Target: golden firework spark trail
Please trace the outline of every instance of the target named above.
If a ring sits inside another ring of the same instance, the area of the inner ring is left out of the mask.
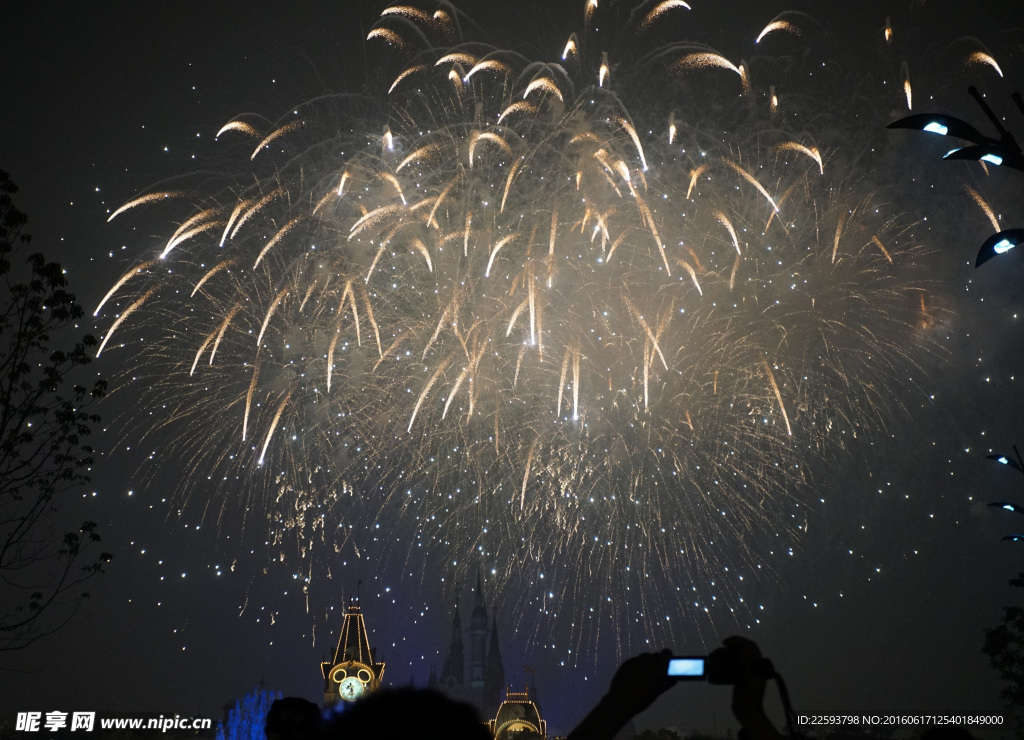
[[[291,391],[288,391],[285,395],[274,416],[264,442],[258,462],[258,466],[262,467],[264,463],[264,459],[274,433],[287,404],[291,397]]]
[[[578,347],[573,350],[573,420],[579,419],[579,397],[580,375],[580,352]]]
[[[236,236],[243,225],[251,218],[258,213],[267,205],[276,199],[284,196],[284,192],[280,187],[275,189],[256,200],[243,211],[241,215],[237,218],[234,228],[228,238],[232,239]],[[222,236],[221,244],[224,241]]]
[[[497,59],[484,59],[474,65],[462,79],[462,83],[468,83],[471,77],[477,73],[483,71],[495,71],[506,76],[511,74],[511,68],[506,64]]]
[[[327,392],[330,393],[331,389],[331,385],[334,367],[334,355],[337,343],[342,336],[340,330],[335,332],[328,347],[326,383]]]
[[[879,249],[889,262],[890,264],[894,262],[889,252],[878,238],[876,235],[872,235],[872,241]]]
[[[530,82],[524,91],[523,96],[524,100],[532,93],[538,90],[543,90],[555,96],[561,102],[565,102],[560,90],[554,82],[554,81],[547,77],[539,77]]]
[[[291,220],[283,226],[277,232],[267,243],[259,253],[251,269],[255,270],[269,251],[285,237],[288,233],[304,219],[302,215]]]
[[[99,358],[102,352],[115,332],[129,316],[145,303],[148,298],[156,292],[156,286],[148,289],[143,295],[128,306],[125,310],[113,323],[102,340],[96,352],[96,357]]]
[[[702,164],[702,165],[694,169],[690,173],[689,185],[686,194],[686,198],[690,199],[694,187],[698,179],[708,168],[708,164]]]
[[[762,360],[763,366],[767,375],[785,423],[787,431],[787,436],[792,436],[792,430],[782,397],[771,368],[766,360]]]
[[[811,158],[818,165],[820,174],[824,174],[823,162],[819,150],[815,147],[807,147],[796,142],[787,142],[778,145],[778,149],[795,151]]]
[[[230,258],[219,263],[212,268],[204,275],[198,281],[190,294],[190,298],[195,296],[196,293],[201,289],[204,284],[221,271],[229,268],[234,265],[234,260]]]
[[[223,247],[239,218],[246,209],[253,205],[253,201],[244,200],[240,200],[234,207],[230,216],[227,221],[218,246]]]
[[[207,347],[214,339],[216,335],[216,332],[211,332],[200,346],[196,353],[194,360],[190,369],[189,375],[193,377],[196,368],[203,353]]]
[[[382,39],[400,48],[404,47],[404,42],[399,34],[389,29],[381,27],[378,27],[371,30],[367,36],[367,41],[377,38]]]
[[[411,6],[391,6],[381,11],[381,17],[385,17],[389,15],[403,15],[408,17],[413,20],[429,24],[434,18],[428,13],[418,8]]]
[[[710,67],[717,67],[729,70],[735,73],[742,78],[743,74],[737,66],[720,54],[713,52],[695,52],[684,57],[677,63],[677,67],[682,70],[689,69],[702,69]]]
[[[844,212],[840,217],[836,226],[833,242],[833,247],[831,255],[831,260],[832,264],[835,264],[837,254],[846,219],[846,215]]]
[[[975,51],[967,57],[965,64],[968,65],[979,64],[986,65],[994,69],[1000,78],[1004,77],[1000,67],[994,58],[988,53],[980,51]]]
[[[168,191],[164,192],[157,192],[144,195],[129,201],[118,208],[107,219],[108,223],[121,214],[137,206],[173,198],[179,198],[184,197],[184,193],[180,191]]]
[[[257,146],[252,153],[250,159],[254,161],[258,154],[269,146],[273,141],[294,131],[303,126],[303,122],[300,120],[292,122],[281,127],[266,136]]]
[[[759,181],[755,178],[746,170],[737,163],[729,159],[723,159],[722,161],[738,173],[758,190],[770,204],[775,212],[779,212],[779,207],[772,197]]]
[[[562,59],[565,60],[571,55],[575,56],[577,52],[577,46],[575,38],[575,35],[574,35],[568,39],[568,40],[562,54]]]
[[[155,259],[143,263],[133,268],[124,274],[111,288],[100,301],[93,313],[93,317],[98,316],[102,308],[119,289],[133,277],[142,274],[159,263],[159,259]]]
[[[755,43],[759,43],[767,35],[775,31],[782,30],[787,31],[796,35],[801,35],[800,29],[793,24],[783,19],[777,18],[767,25],[760,33],[755,40]]]
[[[644,18],[641,24],[644,27],[648,27],[656,20],[665,13],[673,9],[679,9],[692,10],[691,6],[681,0],[661,0]]]
[[[516,238],[517,238],[517,234],[511,234],[498,241],[495,245],[490,254],[484,274],[485,277],[489,277],[496,256],[501,248]]]
[[[225,222],[219,221],[209,221],[186,231],[176,232],[168,242],[164,249],[159,256],[159,259],[164,259],[171,251],[182,243],[196,237],[220,226]]]
[[[268,309],[264,318],[256,343],[257,347],[261,347],[263,338],[271,319],[280,303],[288,294],[289,290],[286,288],[280,291],[275,298]]]
[[[230,131],[238,131],[254,138],[259,136],[258,130],[250,124],[244,121],[237,120],[227,122],[217,133],[214,138],[218,138],[223,134]]]
[[[258,361],[254,364],[253,374],[248,387],[248,391],[246,395],[246,399],[243,419],[242,434],[242,442],[246,442],[248,427],[248,422],[252,404],[252,400],[256,389],[259,377],[260,365]]]
[[[638,135],[633,125],[623,118],[618,119],[619,124],[627,133],[633,142],[641,161],[643,170],[647,170],[648,168],[642,145]],[[629,179],[627,176],[623,179]]]
[[[910,81],[909,68],[905,60],[901,65],[901,70],[903,78],[903,89],[908,111],[913,109],[913,100],[911,83]]]
[[[223,320],[217,330],[216,337],[210,355],[209,364],[212,365],[220,344],[232,320],[242,308],[242,304],[235,304],[226,314]]]
[[[736,249],[737,255],[742,255],[741,251],[735,230],[731,222],[726,215],[720,211],[716,211],[714,215],[718,220],[726,229],[730,236],[735,249]]]
[[[440,364],[424,387],[419,396],[413,409],[406,432],[411,432],[418,413],[425,398],[451,360],[447,360]]]
[[[997,232],[1001,230],[999,222],[991,208],[981,195],[970,185],[965,183],[964,189],[972,199],[982,210],[992,226],[993,229]]]

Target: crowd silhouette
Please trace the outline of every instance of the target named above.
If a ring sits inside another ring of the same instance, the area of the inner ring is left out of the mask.
[[[317,705],[303,699],[291,697],[275,701],[266,719],[266,740],[332,740],[392,738],[417,738],[421,740],[489,740],[490,734],[473,706],[454,700],[434,690],[404,687],[380,690],[325,718]],[[757,643],[742,637],[735,636],[724,639],[722,647],[712,653],[707,662],[725,667],[718,677],[710,676],[711,682],[732,685],[731,710],[740,725],[739,740],[775,740],[798,737],[791,722],[792,713],[785,687],[770,661],[763,657]],[[566,740],[611,740],[635,717],[647,709],[660,696],[674,687],[679,680],[667,675],[672,652],[664,650],[658,653],[644,653],[628,659],[617,669],[607,692],[568,736]],[[783,704],[786,711],[789,735],[781,733],[768,717],[764,707],[765,686],[772,680],[778,681]],[[920,736],[922,740],[971,740],[974,736],[961,726],[929,727]]]

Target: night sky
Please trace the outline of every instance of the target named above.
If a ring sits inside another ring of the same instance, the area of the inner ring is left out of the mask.
[[[871,433],[844,441],[810,464],[804,521],[777,523],[792,533],[779,548],[763,537],[755,545],[766,568],[742,587],[741,613],[672,617],[675,653],[706,653],[730,633],[754,638],[785,678],[797,713],[1000,713],[999,683],[981,650],[984,628],[998,624],[1003,606],[1021,599],[1006,583],[1023,567],[1024,550],[1000,537],[1023,530],[1017,516],[986,507],[990,500],[1024,501],[1024,477],[984,459],[1024,443],[1022,255],[1013,252],[975,271],[973,257],[993,228],[965,184],[988,203],[1003,228],[1024,227],[1024,174],[940,160],[948,141],[881,127],[908,112],[898,88],[909,68],[915,112],[938,110],[960,116],[987,133],[992,127],[965,91],[977,85],[1011,129],[1024,137],[1024,117],[1009,100],[1024,78],[1024,10],[1005,0],[785,4],[744,0],[696,0],[660,33],[706,45],[732,60],[749,59],[761,94],[771,74],[759,78],[755,36],[784,10],[804,34],[774,33],[761,42],[773,55],[830,59],[827,70],[876,109],[862,118],[893,161],[835,159],[858,177],[884,171],[888,207],[916,226],[915,239],[929,248],[924,331],[930,348],[899,369],[904,386]],[[99,452],[91,487],[61,506],[62,521],[95,520],[114,561],[89,587],[93,597],[74,622],[46,641],[0,659],[5,675],[0,722],[23,710],[151,711],[220,717],[225,704],[263,680],[272,689],[318,701],[323,690],[318,663],[334,647],[344,605],[360,580],[363,609],[390,684],[424,683],[431,668],[440,669],[448,642],[453,574],[433,560],[411,556],[404,522],[367,535],[364,552],[343,551],[306,593],[283,546],[269,546],[258,514],[245,513],[245,480],[208,481],[163,448],[180,430],[161,430],[137,445],[136,385],[114,382],[94,444]],[[62,263],[89,319],[81,328],[102,337],[114,313],[92,321],[92,309],[128,267],[155,256],[172,230],[168,215],[143,208],[106,223],[113,210],[142,193],[174,188],[180,174],[202,183],[239,162],[215,133],[240,113],[255,112],[277,122],[292,107],[332,92],[384,97],[397,63],[380,40],[364,41],[384,4],[372,1],[23,4],[0,11],[6,29],[0,163],[21,189],[14,202],[29,216],[33,248]],[[604,627],[597,648],[567,655],[572,615],[540,616],[533,596],[487,593],[497,606],[507,681],[515,687],[534,680],[550,731],[567,733],[603,692],[619,659],[647,647],[645,629],[632,602]],[[582,22],[582,2],[475,2],[459,5],[478,25],[463,24],[465,37],[552,61]],[[705,731],[734,727],[726,688],[685,684],[667,694],[636,724]],[[130,351],[108,351],[87,370],[114,380],[132,375]],[[966,58],[987,49],[1006,77]],[[882,36],[888,18],[900,46],[887,57]],[[628,3],[619,3],[602,23],[624,25]],[[804,133],[813,142],[821,124],[811,119]],[[668,590],[673,582],[655,580],[647,588]],[[463,588],[463,620],[472,602]]]

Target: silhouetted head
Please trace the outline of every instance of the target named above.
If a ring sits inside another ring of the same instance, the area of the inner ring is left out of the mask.
[[[317,705],[304,699],[295,697],[286,697],[274,701],[267,715],[265,729],[267,740],[317,740],[322,736],[324,724],[320,709]]]
[[[489,740],[490,736],[477,712],[471,705],[453,700],[436,691],[406,687],[380,690],[343,708],[329,722],[327,737],[342,740],[389,737],[414,737],[420,740]]]

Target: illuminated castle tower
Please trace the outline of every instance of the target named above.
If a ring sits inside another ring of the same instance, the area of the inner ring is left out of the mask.
[[[481,580],[479,574],[474,595],[474,605],[468,628],[464,630],[468,638],[468,661],[464,650],[462,625],[459,608],[460,591],[457,586],[449,650],[445,659],[440,677],[436,679],[432,674],[429,686],[443,691],[452,697],[475,704],[484,717],[492,716],[497,709],[505,680],[505,676],[498,640],[496,614],[489,630],[488,620]]]
[[[379,688],[386,664],[376,662],[375,649],[370,648],[366,627],[357,597],[350,599],[333,661],[320,663],[325,683],[324,694],[324,706],[333,707],[341,701],[353,701]]]

